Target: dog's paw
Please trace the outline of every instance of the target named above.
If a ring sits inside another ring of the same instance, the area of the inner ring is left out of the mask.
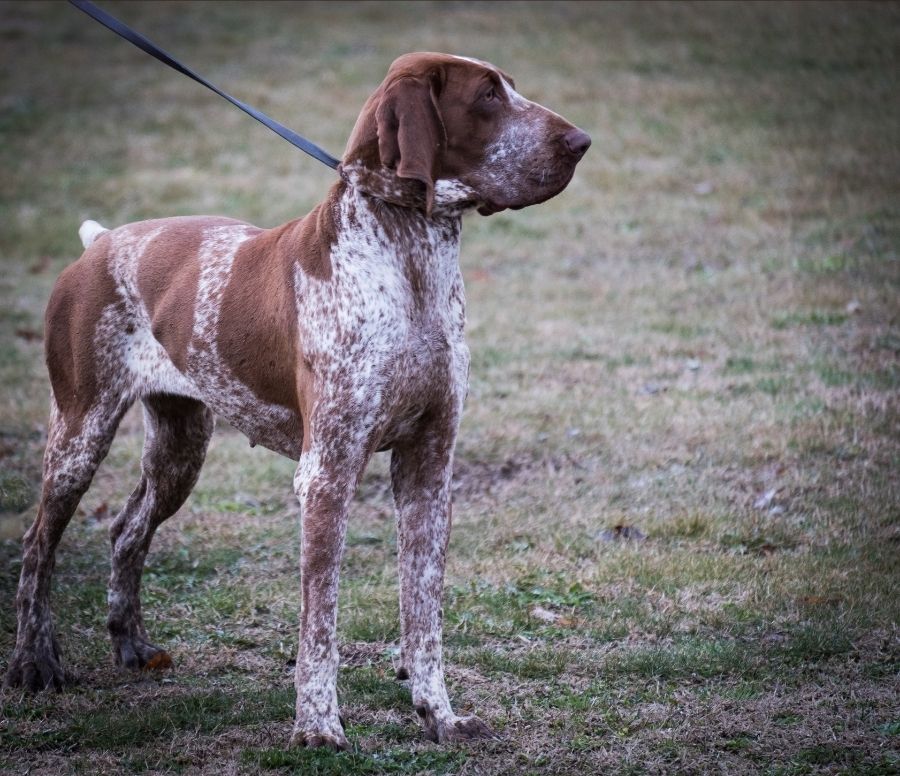
[[[438,717],[426,706],[419,706],[416,710],[423,723],[425,736],[428,740],[438,743],[448,743],[499,738],[497,734],[481,720],[476,716],[459,717],[455,716]]]
[[[30,649],[17,650],[10,660],[3,684],[4,688],[15,689],[19,688],[35,693],[47,689],[61,690],[68,684],[74,683],[74,677],[63,668],[56,645],[52,644],[41,647],[35,646]]]
[[[329,748],[335,751],[342,751],[348,749],[349,745],[344,732],[344,719],[338,716],[336,725],[333,720],[330,724],[318,724],[307,722],[302,724],[299,720],[295,723],[290,742],[290,748]]]
[[[141,670],[149,672],[154,671],[158,672],[172,668],[173,664],[171,656],[164,650],[140,638],[123,638],[114,640],[113,647],[113,654],[116,664],[135,671]]]
[[[321,732],[312,732],[295,729],[291,736],[290,747],[295,748],[328,748],[334,751],[342,751],[348,749],[349,745],[347,740],[343,733],[338,736]]]

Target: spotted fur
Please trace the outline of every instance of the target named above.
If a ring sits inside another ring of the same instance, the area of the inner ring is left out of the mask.
[[[108,626],[116,662],[130,668],[163,667],[172,661],[145,633],[138,591],[144,560],[156,528],[181,506],[196,482],[217,415],[245,433],[250,440],[298,461],[293,485],[301,508],[301,603],[294,744],[346,747],[336,692],[338,649],[335,637],[339,571],[352,495],[373,451],[392,450],[391,477],[397,513],[401,624],[401,668],[427,737],[440,742],[493,735],[480,719],[455,715],[445,686],[441,645],[444,566],[451,519],[450,482],[454,447],[467,388],[469,353],[464,339],[465,299],[458,258],[462,214],[475,209],[484,214],[541,202],[563,190],[591,140],[564,119],[518,95],[508,76],[485,62],[438,54],[413,54],[399,58],[365,106],[348,143],[338,181],[312,214],[269,230],[220,217],[182,217],[136,223],[109,230],[90,220],[79,230],[86,252],[58,279],[46,315],[47,360],[53,392],[41,499],[36,520],[24,538],[22,572],[17,598],[18,632],[5,683],[35,689],[63,686],[67,678],[53,632],[48,593],[56,545],[129,406],[139,398],[144,405],[145,439],[140,482],[110,528],[112,551]]]

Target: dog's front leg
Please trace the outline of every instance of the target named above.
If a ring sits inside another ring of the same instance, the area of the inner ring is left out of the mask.
[[[294,487],[301,506],[301,584],[302,596],[300,634],[295,676],[296,696],[296,715],[291,744],[295,746],[326,746],[336,749],[346,749],[347,742],[339,715],[336,688],[338,657],[336,626],[339,568],[344,546],[349,504],[360,466],[348,467],[349,461],[313,446],[301,456],[294,480]]]
[[[452,710],[445,685],[442,655],[442,603],[445,560],[451,521],[450,485],[456,424],[449,427],[431,429],[415,443],[394,449],[391,462],[392,483],[398,521],[398,545],[400,585],[401,637],[401,666],[397,677],[410,679],[413,704],[423,724],[426,738],[440,743],[476,738],[494,737],[492,731],[475,716],[459,717]]]

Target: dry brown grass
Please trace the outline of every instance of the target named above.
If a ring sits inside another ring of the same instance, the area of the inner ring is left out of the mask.
[[[895,4],[599,4],[583,3],[121,4],[114,11],[220,84],[339,153],[358,109],[393,57],[408,50],[442,50],[488,58],[513,73],[525,94],[550,105],[591,132],[595,143],[565,194],[535,209],[466,221],[463,253],[474,369],[457,461],[455,523],[447,581],[446,634],[451,692],[457,708],[478,711],[504,734],[499,742],[443,750],[420,739],[404,688],[390,677],[397,634],[393,526],[384,455],[373,462],[355,505],[342,581],[340,694],[355,752],[338,756],[283,751],[291,719],[290,668],[298,609],[296,511],[289,487],[293,465],[220,428],[196,493],[156,539],[144,583],[150,631],[173,651],[177,670],[160,679],[137,680],[110,667],[103,628],[107,522],[137,478],[141,418],[132,412],[63,542],[54,592],[63,647],[83,682],[62,696],[0,698],[0,768],[12,773],[247,772],[280,768],[302,773],[891,773],[899,767],[897,544],[900,539],[900,308],[900,101],[897,86],[900,16]],[[54,277],[77,253],[77,225],[88,216],[110,224],[176,213],[217,212],[272,226],[312,207],[333,177],[247,118],[62,4],[0,4],[0,381],[0,670],[11,649],[21,530],[32,515],[44,438],[47,382],[41,359],[41,314]],[[617,525],[639,528],[644,541],[604,541],[602,531]]]

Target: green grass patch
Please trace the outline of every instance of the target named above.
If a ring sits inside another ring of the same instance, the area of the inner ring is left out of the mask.
[[[815,309],[807,311],[796,311],[776,316],[771,319],[771,324],[774,329],[781,330],[794,326],[837,326],[846,322],[849,316],[845,313],[831,310]]]
[[[691,340],[705,336],[709,334],[709,329],[705,326],[701,324],[692,324],[681,321],[673,320],[652,324],[648,327],[650,331],[663,334],[669,334],[674,336],[681,340]]]
[[[451,587],[445,594],[445,626],[452,642],[456,633],[468,634],[504,636],[544,629],[548,624],[534,618],[530,612],[534,606],[548,607],[559,612],[590,613],[595,601],[595,595],[578,582],[572,582],[559,575],[531,574],[499,588],[482,581],[474,581],[468,585]]]
[[[386,749],[375,753],[347,752],[336,753],[329,750],[288,749],[246,749],[241,752],[240,761],[244,765],[266,770],[285,770],[305,776],[343,776],[347,774],[445,774],[457,772],[466,762],[467,754],[461,750],[414,752],[398,749]]]
[[[764,682],[759,679],[752,679],[750,680],[740,679],[732,685],[725,686],[720,689],[717,694],[724,698],[732,699],[738,701],[749,701],[761,697],[767,690]]]
[[[0,512],[21,512],[34,502],[36,494],[34,485],[18,472],[4,469],[0,471]]]
[[[191,548],[183,546],[172,552],[151,554],[145,567],[144,579],[148,585],[156,585],[170,592],[180,589],[189,589],[220,576],[229,576],[239,569],[244,559],[244,549],[236,547],[220,546]]]
[[[393,672],[371,668],[353,668],[342,670],[339,675],[339,697],[343,703],[362,704],[378,708],[391,708],[407,711],[413,707],[409,688],[396,679]]]
[[[640,648],[611,654],[606,663],[606,673],[629,674],[649,679],[676,680],[694,677],[701,679],[730,676],[752,677],[761,670],[759,655],[752,649],[738,642],[710,640],[695,637],[665,646]]]
[[[399,638],[399,615],[398,586],[395,578],[385,581],[380,579],[374,580],[364,577],[360,579],[350,577],[344,582],[340,597],[338,627],[341,638],[348,641],[389,642]]]
[[[759,367],[753,358],[744,356],[729,356],[726,360],[723,370],[723,374],[730,375],[735,375],[748,374],[753,372]]]
[[[828,254],[820,256],[800,258],[797,262],[797,266],[800,271],[816,275],[825,275],[843,272],[857,264],[850,257],[844,254]]]
[[[36,733],[18,735],[14,733],[7,735],[2,745],[5,750],[37,751],[97,749],[119,751],[151,744],[160,738],[181,732],[209,733],[233,726],[292,719],[294,690],[290,688],[255,692],[233,693],[217,691],[157,700],[135,709],[125,705],[118,708],[80,714],[69,723]]]
[[[557,677],[564,672],[571,656],[564,650],[549,648],[534,650],[524,653],[508,653],[496,648],[483,648],[463,657],[465,662],[477,666],[487,674],[505,673],[529,680],[543,680]]]
[[[615,703],[616,701],[606,685],[601,681],[596,681],[583,690],[576,690],[572,688],[557,686],[557,694],[551,696],[546,699],[546,704],[552,708],[576,712],[586,712],[604,703]]]
[[[814,662],[845,654],[853,650],[853,642],[851,636],[849,623],[844,623],[834,620],[824,619],[803,624],[793,630],[788,644],[783,650],[783,655],[789,659],[804,662]]]
[[[679,514],[663,523],[654,532],[654,537],[678,539],[702,539],[710,535],[717,520],[712,516],[699,512],[690,512],[685,514]]]
[[[771,396],[777,396],[786,393],[792,386],[792,380],[785,377],[764,377],[756,381],[755,386],[758,391]]]

